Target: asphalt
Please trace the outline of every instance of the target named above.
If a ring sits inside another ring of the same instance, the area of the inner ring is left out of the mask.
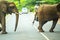
[[[36,20],[33,26],[32,22],[34,18],[34,14],[32,13],[28,13],[30,14],[23,14],[19,15],[19,21],[18,26],[16,32],[14,32],[15,22],[15,14],[9,15],[6,16],[6,28],[7,26],[6,31],[9,33],[7,34],[1,34],[0,32],[0,40],[60,40],[60,29],[59,25],[60,27],[59,21],[57,24],[55,29],[53,30],[56,32],[51,32],[53,33],[49,32],[50,27],[51,29],[52,21],[47,22],[43,27],[43,30],[44,28],[45,32],[38,32],[38,28],[37,30],[38,25],[39,25],[37,21]]]

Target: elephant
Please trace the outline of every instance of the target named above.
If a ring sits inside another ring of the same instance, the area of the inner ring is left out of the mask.
[[[34,18],[32,23],[34,24],[35,21],[39,21],[38,20],[37,12],[35,12]]]
[[[58,20],[60,17],[60,3],[56,4],[52,4],[54,5],[48,4],[44,4],[40,5],[40,6],[37,11],[37,15],[35,16],[38,16],[38,20],[39,24],[38,28],[39,32],[44,32],[43,27],[43,25],[49,21],[51,21],[52,19],[53,23],[52,26],[49,31],[50,32],[54,32],[54,29],[56,25]]]
[[[13,31],[16,31],[16,28],[18,24],[19,14],[18,10],[14,2],[2,1],[0,1],[0,24],[2,25],[2,29],[0,28],[2,32],[2,34],[7,34],[6,29],[6,19],[5,18],[7,14],[12,14],[12,13],[16,14],[16,19],[15,30]]]

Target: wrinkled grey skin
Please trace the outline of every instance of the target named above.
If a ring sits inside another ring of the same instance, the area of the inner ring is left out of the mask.
[[[38,28],[39,32],[44,32],[43,28],[42,27],[45,23],[52,20],[53,22],[51,29],[48,31],[53,32],[55,31],[53,31],[59,18],[60,18],[60,3],[56,5],[40,5],[40,7],[38,9],[37,13],[39,24]]]
[[[16,15],[16,21],[15,28],[16,26],[17,27],[19,15],[18,16],[18,11],[15,4],[13,2],[1,1],[0,2],[0,22],[2,26],[2,34],[7,34],[6,29],[6,18],[5,20],[6,14],[10,14],[15,13]],[[16,32],[16,28],[15,29]]]

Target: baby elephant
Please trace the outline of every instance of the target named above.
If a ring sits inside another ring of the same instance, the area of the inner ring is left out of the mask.
[[[39,23],[39,27],[38,28],[39,32],[44,32],[44,29],[43,31],[42,26],[47,22],[53,20],[53,23],[51,29],[48,31],[53,32],[55,32],[53,30],[55,27],[57,22],[60,17],[60,3],[56,5],[46,5],[48,4],[40,5],[40,7],[38,9],[37,14]]]
[[[37,12],[36,12],[34,16],[33,23],[32,21],[33,25],[35,21],[38,21]]]

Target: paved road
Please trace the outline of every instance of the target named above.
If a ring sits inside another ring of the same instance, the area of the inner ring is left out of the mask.
[[[14,14],[10,15],[7,15],[6,19],[7,17],[6,25],[7,23],[6,27],[7,25],[7,30],[8,34],[0,34],[0,40],[60,40],[60,29],[59,25],[60,27],[59,23],[57,23],[56,28],[53,30],[56,32],[51,33],[48,31],[50,28],[52,24],[52,21],[47,22],[44,26],[43,29],[46,31],[44,32],[38,32],[37,26],[38,28],[38,22],[35,21],[34,25],[33,26],[32,22],[34,18],[34,14],[32,13],[33,14],[30,13],[28,14],[23,14],[19,16],[19,20],[18,27],[16,32],[14,32],[15,20],[15,15]]]

